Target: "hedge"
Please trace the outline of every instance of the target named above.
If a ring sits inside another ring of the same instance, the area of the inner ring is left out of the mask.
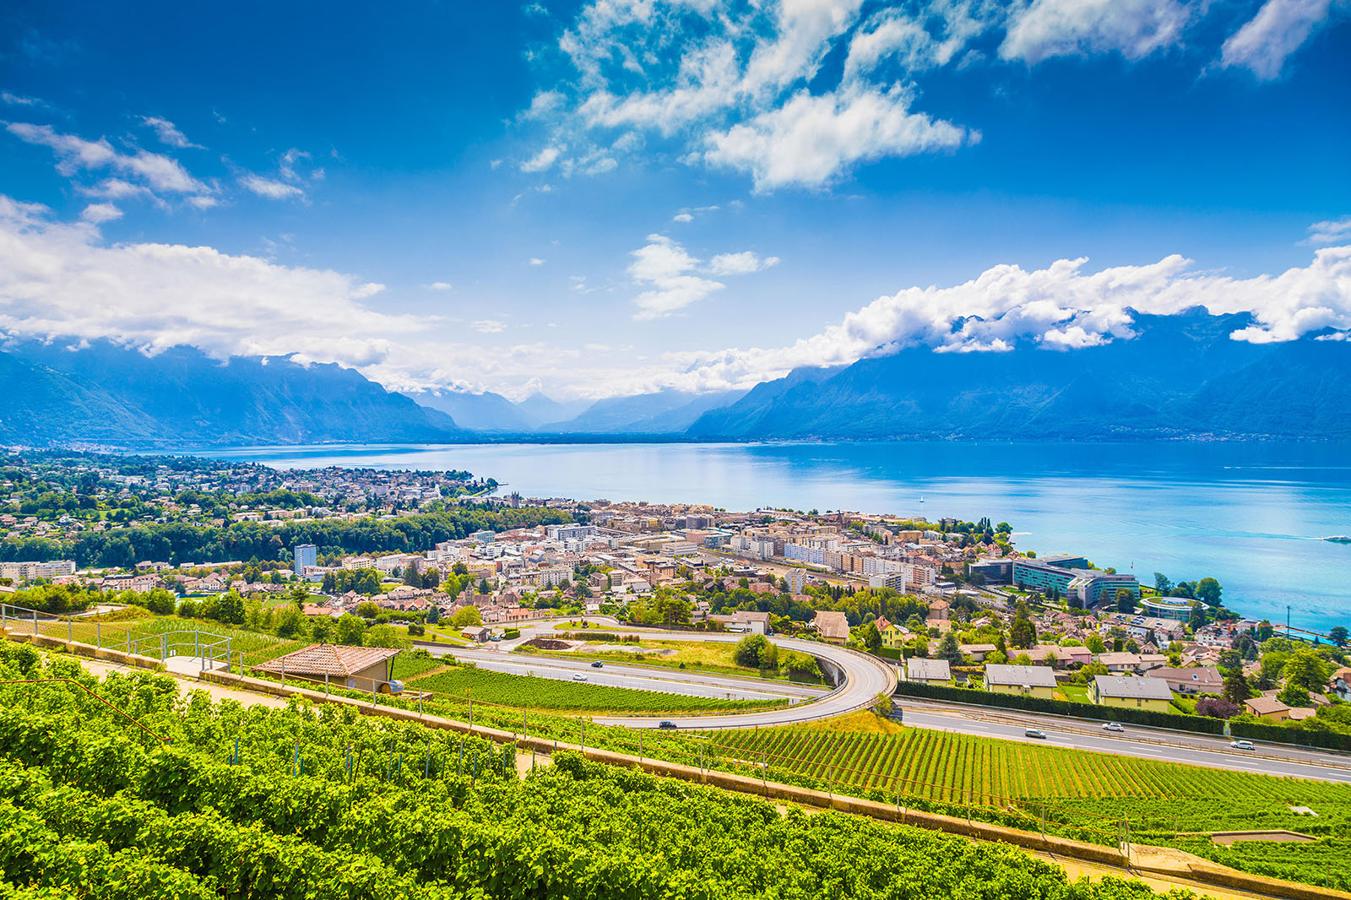
[[[935,685],[920,682],[900,681],[896,693],[904,695],[1098,720],[1108,720],[1215,735],[1224,735],[1225,720],[1209,717],[1159,712],[1148,710],[1105,706],[964,688]],[[1351,736],[1336,733],[1311,731],[1261,723],[1233,722],[1230,729],[1231,736],[1335,750],[1351,751]]]

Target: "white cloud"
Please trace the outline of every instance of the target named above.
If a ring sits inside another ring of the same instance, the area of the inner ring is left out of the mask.
[[[500,333],[506,330],[506,325],[502,322],[498,320],[484,319],[473,322],[471,327],[476,331],[483,334],[493,334]]]
[[[1160,49],[1176,44],[1191,18],[1193,8],[1177,0],[1035,0],[1030,5],[1014,14],[999,52],[1004,59],[1019,59],[1034,64],[1051,57],[1117,51],[1128,59],[1140,59]]]
[[[1221,53],[1221,64],[1226,67],[1245,67],[1260,79],[1269,80],[1279,76],[1288,57],[1300,48],[1315,30],[1328,20],[1332,5],[1330,0],[1266,0],[1255,16],[1224,42]]]
[[[762,258],[752,251],[744,251],[736,253],[730,253],[715,255],[709,262],[708,270],[712,275],[729,275],[748,274],[764,270],[777,265],[780,261],[779,257],[772,256]]]
[[[747,274],[763,270],[778,264],[778,257],[763,258],[750,251],[715,255],[707,264],[692,255],[679,243],[661,234],[650,234],[645,245],[631,253],[633,260],[628,268],[628,274],[636,284],[645,289],[633,299],[637,310],[635,318],[641,320],[665,317],[700,301],[725,288],[725,284],[705,276],[710,275],[722,276]]]
[[[1309,227],[1309,233],[1308,242],[1314,244],[1329,244],[1351,239],[1351,215],[1337,220],[1326,220],[1315,223]]]
[[[814,96],[803,90],[778,109],[761,114],[726,131],[708,135],[703,159],[711,164],[751,173],[757,192],[792,185],[820,187],[833,181],[857,161],[953,149],[978,139],[978,135],[953,124],[910,111],[908,94],[897,86],[885,92],[852,85],[830,95]]]
[[[685,212],[676,213],[672,218],[673,221],[679,223],[688,223],[693,221],[694,217],[691,213]]]
[[[8,91],[0,92],[0,102],[10,105],[32,107],[42,107],[47,105],[37,98],[15,94]]]
[[[282,181],[268,178],[251,173],[239,176],[239,184],[256,195],[270,199],[284,200],[304,197],[304,191],[295,185]]]
[[[450,282],[442,281],[435,281],[424,286],[429,290],[440,292],[445,292],[453,290],[453,286]]]
[[[802,366],[835,366],[919,344],[950,352],[1001,351],[1028,340],[1059,350],[1133,338],[1134,314],[1172,315],[1200,306],[1213,315],[1247,313],[1255,324],[1235,331],[1232,339],[1261,343],[1293,340],[1324,329],[1351,330],[1351,246],[1320,248],[1309,265],[1273,275],[1236,278],[1210,272],[1194,273],[1190,261],[1176,254],[1148,264],[1119,266],[1088,273],[1086,259],[1061,259],[1042,269],[1028,271],[1016,265],[996,265],[969,281],[948,287],[913,287],[877,299],[817,334],[777,348],[730,348],[724,351],[671,354],[667,358],[674,371],[659,384],[693,390],[745,387]]]
[[[174,123],[162,117],[152,116],[141,116],[142,123],[153,130],[158,138],[163,144],[177,148],[195,148],[200,146],[190,142]]]
[[[123,213],[116,205],[109,203],[97,203],[87,205],[80,215],[83,220],[96,225],[121,218]]]
[[[537,267],[542,266],[546,263],[545,259],[537,257],[532,257],[528,259],[528,264],[533,267]]]
[[[149,189],[157,193],[178,194],[211,194],[210,188],[190,175],[182,165],[170,157],[138,149],[125,153],[116,149],[104,138],[94,141],[55,131],[51,126],[25,123],[10,123],[6,127],[11,134],[26,142],[51,148],[58,157],[57,170],[69,177],[82,170],[110,169],[139,180]]]
[[[552,167],[558,159],[562,152],[562,148],[555,146],[545,146],[534,157],[520,164],[520,170],[525,173],[537,173],[546,171]]]

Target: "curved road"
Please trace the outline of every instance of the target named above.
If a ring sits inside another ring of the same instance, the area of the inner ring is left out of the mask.
[[[690,695],[758,699],[789,699],[792,705],[785,708],[750,713],[677,717],[668,720],[685,729],[724,729],[788,724],[826,718],[868,707],[880,692],[890,695],[897,685],[893,667],[871,657],[831,644],[774,636],[769,639],[780,648],[807,653],[836,667],[843,680],[831,691],[783,682],[715,675],[673,669],[660,671],[607,662],[603,669],[591,669],[589,661],[550,657],[514,657],[509,652],[530,638],[557,635],[557,620],[523,625],[521,638],[495,645],[498,649],[423,645],[433,653],[467,659],[492,670],[570,679],[577,670],[587,673],[589,683],[660,690]],[[624,625],[609,617],[589,617],[587,621],[620,633],[661,640],[708,642],[737,642],[745,634],[673,631]],[[596,717],[596,723],[641,728],[657,728],[659,721],[650,717]]]

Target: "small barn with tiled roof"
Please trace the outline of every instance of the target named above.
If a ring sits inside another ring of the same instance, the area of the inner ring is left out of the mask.
[[[364,691],[385,689],[391,680],[390,674],[391,660],[400,652],[396,649],[325,644],[316,644],[282,656],[255,667],[258,671],[338,685]]]

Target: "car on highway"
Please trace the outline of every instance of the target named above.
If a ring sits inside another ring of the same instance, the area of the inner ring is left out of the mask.
[[[603,668],[603,662],[599,661],[595,661],[590,664],[592,668]]]
[[[1024,733],[1026,737],[1038,739],[1046,739],[1047,735],[1044,731],[1038,728],[1027,728]]]
[[[1103,723],[1102,730],[1117,733],[1124,733],[1124,728],[1120,723],[1114,722]]]
[[[588,676],[584,673],[576,673],[572,676],[572,680],[580,682],[584,682],[588,680]]]
[[[1239,750],[1250,751],[1255,750],[1255,746],[1251,741],[1240,739],[1231,742],[1229,746],[1233,749]]]
[[[663,720],[658,723],[658,729],[674,729],[679,728],[675,722],[668,720]]]

